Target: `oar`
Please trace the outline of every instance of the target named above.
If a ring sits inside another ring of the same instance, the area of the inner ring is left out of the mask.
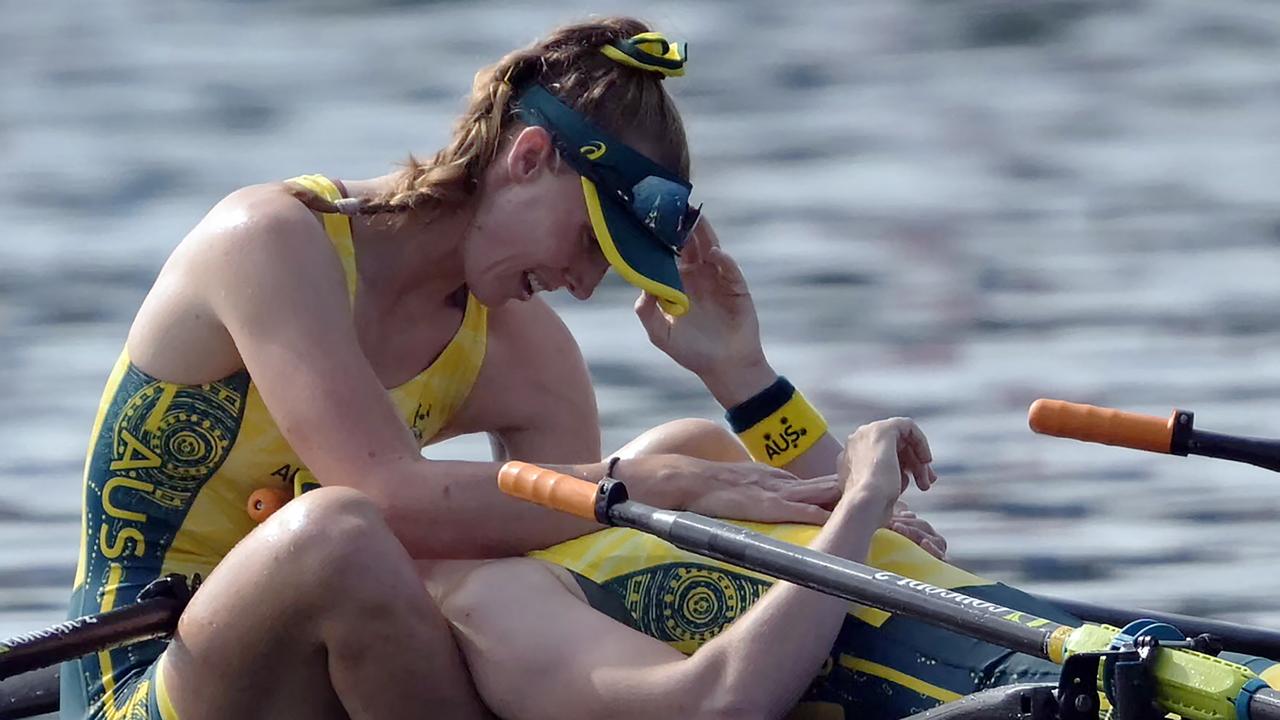
[[[685,511],[663,510],[629,500],[623,484],[607,479],[599,485],[524,463],[508,462],[499,471],[498,485],[509,495],[605,524],[631,528],[654,535],[690,552],[725,561],[837,597],[909,617],[1057,663],[1063,663],[1069,655],[1106,649],[1119,630],[1090,624],[1075,629],[1005,607],[825,553],[781,541],[760,533]],[[1167,642],[1153,662],[1157,702],[1168,712],[1176,712],[1187,720],[1214,720],[1234,716],[1237,701],[1251,710],[1253,720],[1280,720],[1280,693],[1268,687],[1248,668],[1198,653],[1169,648]],[[1086,695],[1077,695],[1075,702],[1097,702]]]
[[[94,652],[171,634],[192,592],[183,575],[169,575],[150,584],[140,593],[138,602],[99,614],[84,616],[0,642],[0,680],[32,670],[56,664]]]
[[[606,524],[636,529],[656,536],[691,552],[721,560],[842,598],[891,612],[899,612],[1031,655],[1062,662],[1061,646],[1071,627],[1033,617],[1028,624],[1007,621],[1010,608],[927,585],[902,576],[783,541],[731,524],[689,512],[658,509],[628,500],[622,483],[608,482],[597,485],[526,463],[508,462],[499,471],[499,486],[506,493],[547,507]]]
[[[17,720],[59,711],[60,697],[60,667],[54,666],[32,671],[0,681],[0,720]]]
[[[1195,429],[1193,412],[1175,409],[1169,419],[1053,399],[1038,399],[1030,406],[1028,418],[1031,429],[1038,433],[1061,437],[1180,456],[1199,455],[1245,463],[1280,472],[1280,440],[1228,435]]]
[[[92,653],[172,634],[193,590],[183,575],[169,575],[155,581],[143,589],[134,603],[99,614],[84,616],[0,642],[0,720],[23,718],[57,711],[59,704],[58,671],[55,665]]]

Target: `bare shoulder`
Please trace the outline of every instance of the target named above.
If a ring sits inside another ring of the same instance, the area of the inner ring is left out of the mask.
[[[557,418],[576,424],[579,420],[593,426],[597,422],[595,398],[586,364],[577,341],[559,315],[543,300],[536,296],[527,302],[510,302],[490,310],[488,351],[474,390],[458,420],[467,427],[459,429],[468,432],[526,428],[531,423],[545,424],[555,419],[546,417],[545,408],[557,407]]]
[[[532,299],[524,302],[512,301],[490,311],[491,333],[511,349],[525,348],[552,351],[569,343],[575,351],[577,344],[566,324],[545,300],[535,295]]]
[[[565,379],[580,375],[586,378],[587,368],[578,343],[563,320],[543,299],[536,296],[527,302],[510,302],[491,313],[490,336],[495,360],[509,377],[536,388],[551,385],[559,386]]]
[[[318,217],[290,194],[282,182],[250,186],[232,192],[215,205],[172,252],[142,304],[129,335],[128,344],[133,361],[159,378],[194,383],[220,378],[243,364],[227,330],[226,300],[251,302],[258,307],[268,306],[277,294],[297,291],[293,283],[280,281],[289,277],[307,277],[316,288],[334,284],[339,292],[345,287],[340,262],[332,250]]]
[[[325,247],[323,227],[317,215],[291,195],[283,183],[270,183],[244,187],[231,193],[214,206],[183,241],[183,246],[189,246],[192,253],[214,264],[224,261],[235,263],[248,259],[255,261],[281,256],[304,260]]]

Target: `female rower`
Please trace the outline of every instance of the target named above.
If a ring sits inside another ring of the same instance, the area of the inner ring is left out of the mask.
[[[63,667],[63,717],[317,717],[398,718],[430,708],[436,716],[463,718],[484,714],[441,613],[422,592],[411,558],[504,556],[548,546],[596,527],[502,497],[493,484],[497,464],[424,460],[420,447],[458,434],[486,432],[497,457],[561,464],[559,469],[590,480],[603,477],[596,405],[583,359],[569,331],[536,293],[561,287],[586,300],[610,265],[646,292],[636,309],[654,342],[699,376],[740,426],[759,463],[713,463],[669,454],[632,458],[613,469],[642,500],[747,520],[821,522],[841,490],[833,479],[796,480],[826,472],[839,448],[810,406],[767,366],[758,342],[724,346],[723,328],[755,324],[726,306],[691,309],[676,258],[698,215],[688,204],[688,150],[679,116],[659,81],[683,70],[683,51],[632,19],[609,19],[563,28],[478,74],[470,102],[447,147],[430,160],[377,179],[342,182],[314,175],[237,190],[213,208],[173,252],[142,305],[104,391],[86,464],[83,534],[70,614],[76,616],[127,605],[152,581],[169,573],[205,577],[171,641],[153,641],[88,656]],[[257,530],[245,507],[256,491],[315,485],[327,486],[299,498]],[[685,258],[686,279],[699,283],[719,252],[705,228],[702,256]]]

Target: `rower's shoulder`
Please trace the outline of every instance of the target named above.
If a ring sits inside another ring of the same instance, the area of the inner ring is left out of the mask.
[[[539,402],[569,403],[558,407],[567,412],[578,403],[571,402],[573,395],[584,401],[589,399],[594,408],[594,399],[586,366],[580,347],[571,331],[555,310],[542,298],[536,295],[528,301],[511,301],[489,312],[489,343],[487,368],[482,369],[480,385],[488,386],[495,373],[501,373],[501,380],[492,386],[499,390],[496,399],[499,404],[507,405],[509,393],[518,393],[532,404],[534,397],[529,393],[537,393]],[[531,405],[507,408],[521,414],[541,406]]]
[[[550,359],[563,358],[565,351],[580,353],[577,343],[567,325],[553,307],[540,296],[536,295],[526,301],[510,301],[489,311],[489,323],[491,336],[499,347],[505,347],[524,364],[545,357]]]
[[[294,236],[314,236],[322,233],[322,226],[318,215],[292,194],[288,185],[282,182],[272,182],[242,187],[230,193],[213,206],[197,226],[194,232],[202,235],[232,237],[241,237],[262,234]]]
[[[512,300],[490,309],[490,323],[496,327],[515,333],[540,334],[548,330],[564,328],[567,333],[567,328],[555,310],[541,296],[535,295],[527,301]]]
[[[157,285],[180,285],[183,295],[197,299],[199,306],[211,308],[224,323],[228,320],[220,314],[229,306],[250,302],[257,311],[280,299],[291,298],[319,306],[318,296],[333,297],[347,305],[347,284],[344,268],[325,230],[322,219],[291,194],[282,182],[240,188],[219,201],[181,242],[162,269]]]
[[[203,270],[229,265],[234,268],[248,263],[273,265],[284,263],[302,270],[337,262],[320,216],[294,197],[285,183],[276,182],[246,186],[231,192],[214,205],[182,242],[177,256],[186,256],[188,266]]]

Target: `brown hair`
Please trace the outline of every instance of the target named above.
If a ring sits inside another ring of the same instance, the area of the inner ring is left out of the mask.
[[[477,73],[466,110],[457,123],[449,144],[425,164],[411,155],[389,193],[360,203],[343,203],[341,208],[298,186],[289,186],[294,195],[316,211],[374,214],[412,210],[425,221],[441,211],[461,204],[475,193],[481,176],[497,155],[512,119],[509,105],[513,90],[535,81],[604,130],[652,154],[651,158],[687,180],[689,176],[689,155],[683,123],[673,101],[662,86],[662,75],[617,63],[599,51],[603,45],[649,31],[644,23],[629,17],[611,17],[557,28],[550,36],[526,48],[509,53],[497,63]]]

